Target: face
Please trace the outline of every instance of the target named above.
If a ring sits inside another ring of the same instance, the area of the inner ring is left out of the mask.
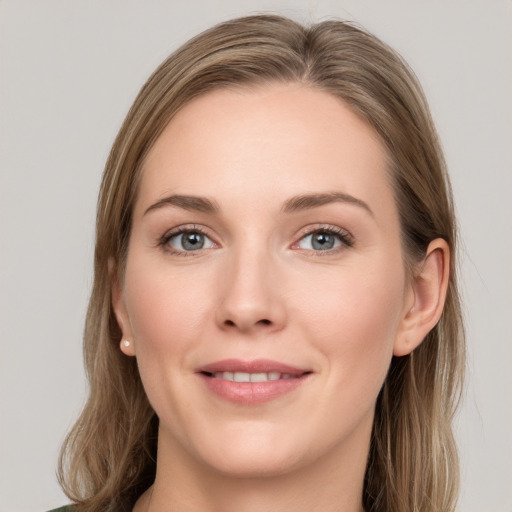
[[[185,106],[161,134],[146,160],[135,207],[124,280],[114,292],[114,308],[124,336],[133,342],[124,353],[136,356],[145,390],[160,420],[159,454],[168,453],[181,462],[193,461],[203,467],[238,475],[282,474],[341,454],[366,458],[376,398],[384,380],[394,350],[400,342],[402,321],[412,299],[405,275],[397,210],[386,170],[386,151],[373,130],[344,104],[328,94],[298,84],[269,86],[254,90],[221,90],[208,93]]]

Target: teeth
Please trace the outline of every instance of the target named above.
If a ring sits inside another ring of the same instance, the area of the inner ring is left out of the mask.
[[[289,379],[297,377],[290,374],[281,374],[278,372],[259,373],[237,372],[217,372],[214,374],[214,378],[223,379],[236,382],[260,382],[273,381],[281,379]]]
[[[250,382],[250,374],[245,372],[234,372],[234,376],[233,380],[236,382]]]
[[[254,373],[250,375],[250,381],[253,382],[264,382],[268,380],[268,375],[265,373]]]

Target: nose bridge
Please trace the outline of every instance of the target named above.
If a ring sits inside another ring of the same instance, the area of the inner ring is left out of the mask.
[[[277,259],[273,255],[267,246],[254,240],[248,239],[231,249],[229,257],[226,261],[226,267],[221,278],[221,286],[222,292],[218,312],[218,322],[224,328],[237,328],[243,331],[258,330],[264,328],[268,330],[281,328],[284,321],[284,306],[280,300],[279,284],[277,279],[279,274]]]

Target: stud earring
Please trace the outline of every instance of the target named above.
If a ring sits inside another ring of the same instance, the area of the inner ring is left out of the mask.
[[[124,340],[121,342],[122,346],[123,346],[127,348],[128,347],[132,344],[131,343],[129,340]]]

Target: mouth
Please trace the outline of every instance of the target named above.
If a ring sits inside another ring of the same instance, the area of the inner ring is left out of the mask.
[[[302,369],[275,361],[267,360],[261,360],[245,361],[232,359],[212,363],[201,367],[196,372],[206,385],[207,389],[219,397],[239,405],[256,405],[275,399],[300,387],[313,372],[308,369]]]
[[[233,382],[261,382],[276,381],[282,379],[297,379],[310,372],[305,372],[301,374],[296,374],[273,372],[260,372],[256,373],[242,372],[235,372],[225,371],[223,372],[217,372],[213,373],[207,372],[201,372],[207,377],[227,380]]]

